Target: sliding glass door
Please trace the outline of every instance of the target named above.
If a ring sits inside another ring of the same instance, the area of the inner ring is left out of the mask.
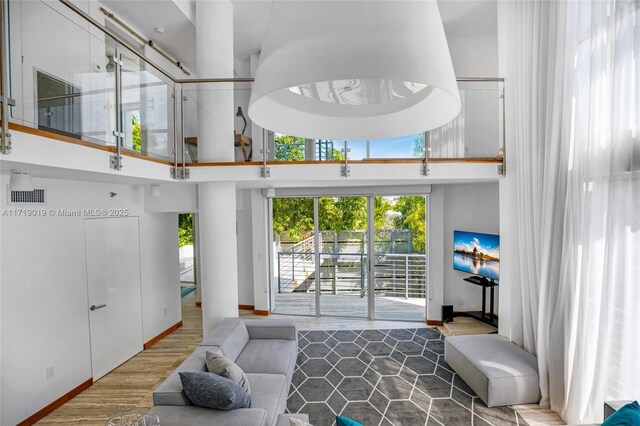
[[[315,257],[314,228],[314,198],[277,198],[273,200],[273,216],[272,223],[273,233],[274,279],[272,305],[272,312],[277,313],[310,316],[316,316]]]
[[[422,195],[406,195],[404,196],[393,196],[375,197],[374,207],[376,214],[374,237],[375,262],[373,266],[374,270],[375,318],[387,320],[403,320],[420,321],[424,320],[426,311],[427,262],[426,257],[426,197]]]
[[[366,250],[367,244],[367,197],[324,197],[318,199],[318,218],[320,246],[320,314],[330,316],[343,316],[367,318],[369,314],[367,298],[368,288],[366,272],[367,268]]]
[[[319,315],[378,319],[422,321],[425,317],[425,301],[427,284],[426,227],[426,195],[407,195],[403,196],[351,196],[291,198],[275,198],[272,203],[273,251],[274,279],[272,283],[272,312],[282,314],[321,316]]]

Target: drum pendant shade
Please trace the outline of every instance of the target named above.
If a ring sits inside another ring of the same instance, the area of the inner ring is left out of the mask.
[[[276,132],[313,139],[355,140],[388,138],[421,132],[442,126],[459,115],[461,104],[448,46],[436,1],[284,1],[274,0],[253,88],[248,114],[256,125]]]

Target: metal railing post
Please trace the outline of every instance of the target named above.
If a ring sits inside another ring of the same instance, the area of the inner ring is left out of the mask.
[[[409,256],[405,254],[405,299],[409,299],[409,292],[408,288],[409,282]]]
[[[351,170],[348,161],[348,156],[349,150],[348,145],[348,141],[344,140],[344,163],[342,167],[341,168],[341,176],[346,178],[350,176],[351,174]]]
[[[430,133],[427,131],[423,133],[424,144],[423,149],[424,147],[424,154],[423,163],[421,166],[421,175],[426,176],[430,175],[429,174],[429,166],[428,162],[430,151]]]
[[[365,275],[364,264],[365,259],[364,261],[365,254],[363,253],[359,255],[361,256],[360,266],[360,281],[361,293],[361,297],[364,297],[365,286],[364,273]]]
[[[279,251],[277,255],[278,273],[278,293],[281,293],[282,287],[282,272],[280,258],[281,260],[281,254]]]
[[[292,263],[291,267],[292,271],[292,288],[295,282],[295,255],[292,251],[291,258],[292,256]]]
[[[11,135],[9,131],[9,106],[15,106],[15,101],[9,97],[10,88],[9,87],[9,56],[8,33],[8,0],[2,0],[0,6],[0,73],[0,102],[1,104],[0,119],[2,126],[0,138],[0,154],[11,154]]]
[[[110,155],[110,167],[115,170],[118,171],[122,170],[122,144],[124,139],[122,115],[122,83],[121,79],[122,61],[120,55],[119,43],[116,43],[114,58],[115,66],[115,112],[116,116],[115,125],[115,129],[113,133],[116,139],[116,150],[115,155]]]
[[[333,266],[334,269],[332,283],[332,290],[334,295],[337,294],[337,283],[338,263],[338,258],[337,255],[334,259]]]

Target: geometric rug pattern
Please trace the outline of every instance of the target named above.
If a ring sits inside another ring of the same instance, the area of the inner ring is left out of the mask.
[[[335,415],[343,415],[353,419],[366,426],[467,425],[481,426],[488,425],[526,425],[525,421],[510,407],[488,408],[444,361],[444,336],[435,328],[413,329],[349,330],[299,332],[299,352],[287,403],[287,413],[308,413],[313,426],[330,426],[335,424]]]

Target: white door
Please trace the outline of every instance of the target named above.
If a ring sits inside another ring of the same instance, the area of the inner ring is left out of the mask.
[[[88,307],[89,312],[93,379],[97,380],[139,352],[143,350],[140,275],[140,257],[138,223],[138,217],[91,219],[85,220],[88,286]]]

